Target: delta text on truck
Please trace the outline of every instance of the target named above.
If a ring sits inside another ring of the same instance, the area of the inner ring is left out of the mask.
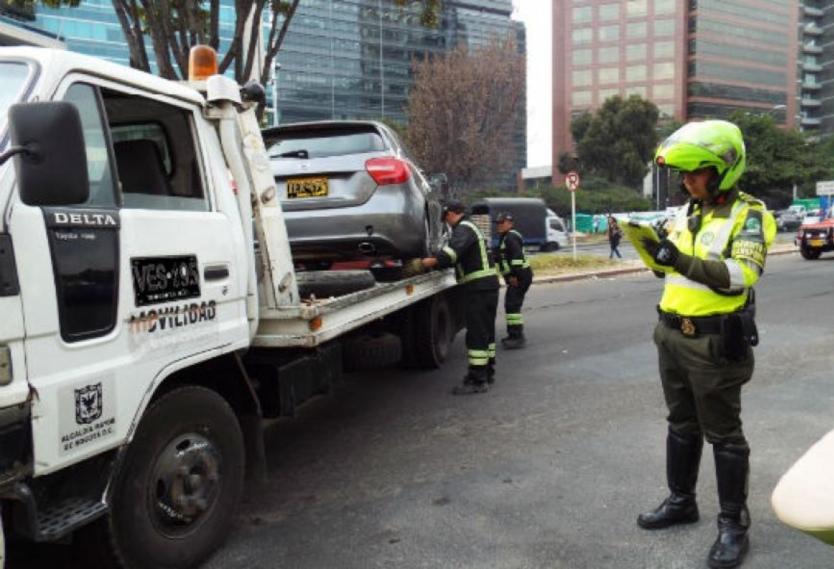
[[[302,402],[329,389],[347,365],[402,363],[427,369],[440,366],[461,323],[454,273],[444,270],[385,283],[359,278],[354,290],[331,296],[300,294],[299,290],[315,291],[316,274],[296,275],[274,182],[254,110],[264,91],[257,85],[240,86],[218,74],[212,50],[194,50],[190,82],[179,83],[71,52],[34,48],[1,48],[0,57],[0,341],[0,560],[11,538],[45,542],[77,538],[96,553],[96,566],[119,565],[132,569],[194,567],[214,551],[227,534],[246,479],[266,479],[261,419],[292,415]]]

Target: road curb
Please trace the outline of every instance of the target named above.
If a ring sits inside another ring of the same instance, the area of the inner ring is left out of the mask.
[[[633,267],[609,269],[584,273],[571,273],[567,274],[550,276],[534,277],[532,284],[543,284],[574,281],[595,278],[603,278],[633,274],[650,271],[646,266],[639,266]],[[768,255],[783,255],[798,252],[797,247],[791,246],[790,248],[786,248],[774,250],[768,253]]]

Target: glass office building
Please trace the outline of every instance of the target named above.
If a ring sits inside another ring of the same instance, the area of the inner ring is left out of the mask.
[[[524,25],[511,20],[512,0],[444,0],[438,27],[429,29],[421,24],[419,8],[400,8],[391,0],[301,0],[277,59],[279,67],[277,82],[267,89],[269,100],[267,119],[273,123],[272,109],[277,109],[277,121],[286,122],[331,119],[379,119],[404,123],[409,89],[412,82],[412,61],[442,52],[460,45],[476,47],[495,39],[513,35],[520,50],[525,50]],[[129,51],[110,0],[82,0],[78,7],[49,8],[41,6],[23,17],[5,11],[0,0],[0,14],[13,17],[20,24],[47,31],[63,39],[69,49],[129,65]],[[234,32],[234,3],[230,0],[222,0],[220,18],[221,52]],[[526,161],[526,113],[522,113],[515,150],[518,171]],[[155,71],[154,53],[148,44],[148,56]]]

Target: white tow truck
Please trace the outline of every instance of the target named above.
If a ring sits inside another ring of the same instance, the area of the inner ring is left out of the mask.
[[[261,419],[292,415],[304,400],[327,391],[340,376],[345,362],[357,368],[365,357],[429,368],[440,366],[461,323],[455,276],[447,270],[384,283],[369,282],[341,295],[312,295],[318,279],[294,271],[279,198],[254,111],[263,89],[255,85],[241,87],[216,72],[216,60],[199,49],[193,56],[195,77],[187,83],[174,82],[104,61],[63,51],[34,48],[1,48],[0,53],[0,504],[5,538],[48,542],[75,537],[98,549],[97,566],[118,565],[133,569],[194,567],[214,551],[226,536],[247,475],[265,480]],[[350,274],[323,276],[344,282]]]

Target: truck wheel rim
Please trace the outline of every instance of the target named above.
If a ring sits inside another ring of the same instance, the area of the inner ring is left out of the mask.
[[[174,438],[157,457],[152,473],[148,490],[155,524],[160,531],[170,537],[181,537],[195,530],[202,522],[216,501],[219,487],[220,465],[219,453],[210,439],[195,433],[188,433]]]

